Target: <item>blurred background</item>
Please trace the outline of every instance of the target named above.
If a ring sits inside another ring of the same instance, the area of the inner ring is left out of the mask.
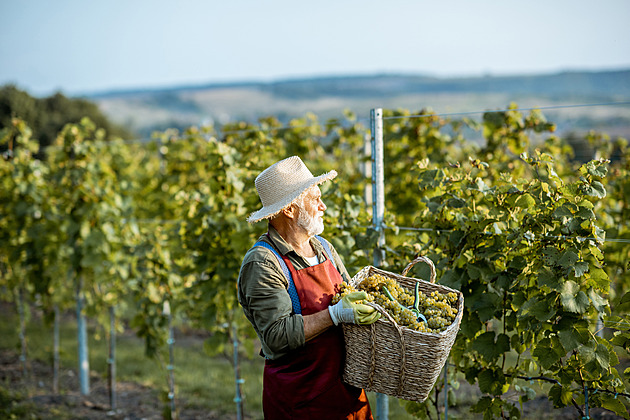
[[[108,120],[125,129],[124,137],[144,138],[155,130],[212,124],[216,125],[273,115],[285,121],[311,112],[324,119],[341,117],[344,110],[351,110],[360,117],[368,117],[370,108],[430,109],[439,114],[504,109],[511,101],[528,108],[574,104],[619,102],[630,98],[630,3],[623,0],[498,2],[457,0],[441,2],[398,0],[387,2],[366,1],[266,2],[236,0],[231,2],[187,0],[176,2],[160,0],[120,1],[34,0],[30,1],[3,1],[0,6],[3,22],[0,31],[0,85],[4,86],[4,114],[9,107],[7,85],[36,98],[82,98],[96,105]],[[629,135],[630,109],[627,105],[547,112],[562,132],[591,128],[602,129],[613,135]]]

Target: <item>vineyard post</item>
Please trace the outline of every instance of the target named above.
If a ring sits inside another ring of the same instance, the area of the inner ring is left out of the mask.
[[[78,338],[79,380],[80,378],[80,391],[83,396],[89,395],[90,388],[89,379],[89,367],[86,316],[84,312],[83,281],[82,274],[79,274],[77,281],[75,293],[76,293],[76,303]]]
[[[371,177],[372,169],[371,160],[371,136],[366,133],[365,135],[364,142],[363,151],[365,158],[361,166],[363,174],[365,178]],[[369,206],[373,204],[372,195],[372,184],[365,183],[364,192],[364,199],[365,203]]]
[[[174,365],[174,334],[172,322],[172,314],[169,300],[165,300],[163,304],[163,312],[168,320],[168,337],[167,342],[169,353],[169,362],[167,366],[169,387],[168,398],[170,402],[170,407],[171,419],[175,419],[179,418],[176,410],[175,395]]]
[[[60,330],[60,314],[59,305],[55,304],[53,309],[54,313],[53,342],[53,393],[56,394],[59,392],[59,371],[60,359],[59,355],[60,343],[60,336],[59,338]]]
[[[379,267],[383,263],[385,239],[383,230],[384,208],[384,178],[383,155],[383,129],[382,108],[371,109],[370,120],[371,124],[372,166],[372,198],[373,212],[372,217],[373,223],[373,227],[379,235],[377,248],[374,250],[373,263],[375,267]],[[377,392],[376,399],[376,416],[377,420],[388,420],[388,396]]]
[[[110,403],[110,407],[113,412],[115,412],[117,408],[116,379],[116,342],[115,319],[115,309],[114,305],[109,306],[110,324],[109,349],[108,366],[109,364],[108,374],[109,378],[108,382]]]
[[[234,369],[235,375],[235,380],[236,394],[234,400],[236,404],[237,410],[237,420],[243,420],[243,400],[241,390],[241,384],[245,381],[240,378],[240,372],[239,357],[238,353],[239,345],[237,333],[237,327],[236,322],[232,321],[232,326],[233,354]]]
[[[27,354],[26,331],[26,324],[23,294],[23,290],[21,286],[18,286],[15,293],[17,302],[17,308],[19,316],[19,328],[20,330],[19,335],[21,346],[21,350],[20,359],[22,366],[22,372],[24,381],[26,381],[28,376],[27,361]]]

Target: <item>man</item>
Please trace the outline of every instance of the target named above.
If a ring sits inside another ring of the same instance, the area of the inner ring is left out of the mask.
[[[343,383],[342,375],[345,352],[340,322],[366,325],[375,322],[381,315],[373,307],[355,303],[366,297],[364,292],[351,293],[337,304],[330,306],[331,300],[341,282],[351,280],[333,245],[318,236],[324,229],[322,216],[326,209],[318,185],[337,176],[334,170],[315,178],[299,157],[294,156],[278,162],[261,172],[255,180],[255,185],[263,207],[249,216],[249,223],[269,219],[268,230],[245,255],[238,278],[238,298],[246,316],[255,329],[262,344],[262,355],[266,358],[263,381],[263,410],[266,419],[372,419],[371,410],[364,390]]]

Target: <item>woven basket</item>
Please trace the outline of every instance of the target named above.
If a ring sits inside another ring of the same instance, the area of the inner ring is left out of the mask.
[[[458,313],[452,324],[442,333],[426,333],[399,326],[389,314],[378,304],[369,303],[382,313],[381,319],[369,326],[362,326],[351,324],[343,324],[346,353],[346,357],[343,378],[345,382],[353,386],[407,400],[422,402],[426,399],[442,370],[458,332],[463,312],[463,296],[461,292],[447,287],[435,284],[435,268],[431,260],[425,257],[416,257],[403,271],[402,276],[370,266],[365,267],[354,276],[350,283],[358,289],[361,282],[373,274],[380,274],[395,280],[412,294],[416,283],[419,283],[419,289],[427,295],[436,290],[442,293],[455,292],[458,296]],[[431,281],[426,281],[405,277],[410,268],[419,261],[427,262],[431,269]]]

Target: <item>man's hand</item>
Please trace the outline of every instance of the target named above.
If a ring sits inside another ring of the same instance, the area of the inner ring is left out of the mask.
[[[360,292],[353,292],[346,295],[336,304],[328,307],[331,318],[334,324],[337,325],[341,322],[363,325],[368,325],[377,321],[381,315],[375,308],[364,304],[356,303],[356,302],[367,298],[367,293],[362,291]]]

